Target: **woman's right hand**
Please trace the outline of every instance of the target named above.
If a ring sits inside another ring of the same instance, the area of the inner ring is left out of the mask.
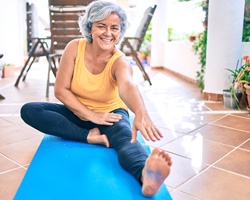
[[[117,122],[121,120],[122,118],[122,116],[118,114],[114,113],[108,113],[96,112],[96,114],[95,112],[93,116],[92,114],[90,121],[97,124],[104,125],[109,125],[109,126],[113,125],[114,122]]]

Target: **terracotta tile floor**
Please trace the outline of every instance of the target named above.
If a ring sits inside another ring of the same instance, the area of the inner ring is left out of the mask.
[[[151,86],[143,82],[140,72],[139,73],[136,67],[134,77],[141,92],[152,118],[164,135],[164,137],[161,141],[148,143],[152,148],[159,147],[165,150],[171,154],[173,162],[173,166],[170,175],[165,182],[174,200],[193,200],[197,199],[208,200],[249,200],[250,195],[250,117],[247,111],[230,110],[224,107],[221,102],[206,102],[202,100],[199,90],[196,86],[180,80],[160,70],[151,70],[148,68],[153,85]],[[19,110],[24,103],[30,101],[57,101],[53,94],[53,86],[50,90],[50,98],[45,98],[47,63],[41,62],[35,63],[29,73],[25,82],[20,82],[19,88],[15,88],[14,84],[17,74],[13,77],[2,79],[0,81],[0,93],[6,98],[0,101],[0,199],[7,200],[13,199],[32,158],[43,136],[43,134],[29,127],[20,119]]]

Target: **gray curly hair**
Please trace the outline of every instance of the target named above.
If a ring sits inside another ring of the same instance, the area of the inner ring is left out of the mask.
[[[82,34],[87,40],[90,44],[93,40],[91,34],[90,36],[90,32],[92,28],[93,23],[100,21],[106,18],[111,14],[114,13],[118,15],[120,19],[120,26],[121,28],[119,40],[123,37],[126,31],[128,25],[126,12],[119,6],[116,4],[111,2],[101,1],[93,1],[87,6],[86,11],[83,15],[79,17],[78,23],[80,28],[80,31]]]

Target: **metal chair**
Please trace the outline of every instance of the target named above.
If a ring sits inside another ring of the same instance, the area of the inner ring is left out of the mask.
[[[144,13],[143,17],[141,21],[140,25],[137,30],[134,37],[124,37],[120,47],[121,51],[122,51],[128,56],[132,56],[135,61],[137,65],[141,71],[144,78],[144,80],[148,81],[150,85],[152,85],[151,81],[149,77],[144,68],[144,67],[139,59],[137,54],[140,49],[142,43],[147,30],[152,18],[157,6],[155,5],[152,7],[148,7]]]
[[[0,94],[0,100],[5,99],[5,97],[4,96]],[[3,54],[0,54],[0,60],[3,56]]]
[[[45,38],[33,37],[33,16],[36,15],[33,4],[26,3],[26,14],[27,20],[26,18],[27,24],[27,42],[28,58],[23,67],[15,83],[15,85],[17,88],[20,81],[20,80],[23,76],[23,79],[21,80],[25,81],[27,75],[32,65],[37,58],[44,56],[46,56],[47,60],[49,60],[49,55],[50,51],[48,43],[47,42],[51,39],[49,38]]]

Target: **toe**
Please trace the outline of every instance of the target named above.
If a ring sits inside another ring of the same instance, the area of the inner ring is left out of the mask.
[[[163,151],[158,148],[157,148],[152,151],[152,155],[158,156],[158,155]]]

